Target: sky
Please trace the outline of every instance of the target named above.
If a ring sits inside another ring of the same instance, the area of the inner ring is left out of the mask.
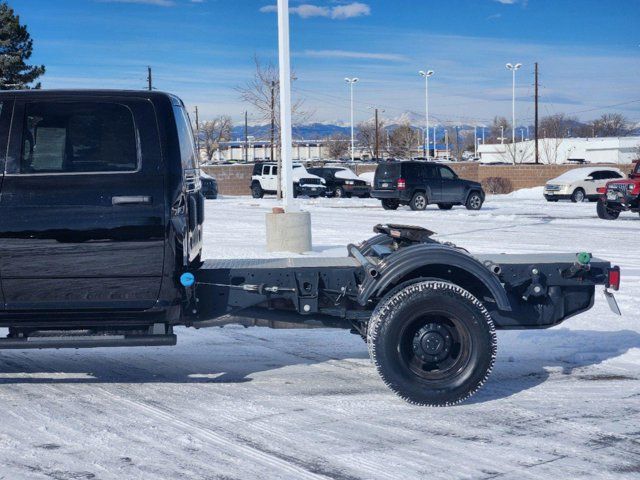
[[[507,62],[524,64],[516,76],[517,124],[531,124],[533,117],[534,62],[540,63],[540,115],[565,113],[587,121],[607,112],[621,112],[634,122],[640,122],[640,0],[361,0],[290,0],[292,65],[295,72],[294,97],[302,100],[312,122],[349,123],[349,90],[344,77],[359,77],[354,93],[356,122],[369,119],[375,107],[383,110],[382,117],[392,122],[407,117],[418,123],[425,111],[425,84],[417,71],[429,69],[436,73],[429,80],[430,121],[442,124],[489,124],[496,114],[511,118],[512,76],[505,66]],[[246,84],[254,74],[254,56],[277,62],[277,19],[274,0],[28,0],[7,0],[30,30],[35,45],[31,62],[45,64],[48,72],[42,79],[43,88],[146,88],[147,64],[153,67],[154,88],[178,94],[192,110],[197,104],[203,120],[227,113],[238,123],[247,109],[252,123],[260,123],[256,113],[240,100],[237,87]]]

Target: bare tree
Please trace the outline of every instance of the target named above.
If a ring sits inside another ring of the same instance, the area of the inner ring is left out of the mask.
[[[375,118],[361,123],[357,127],[357,141],[360,146],[367,151],[372,158],[376,158],[376,131]],[[378,125],[378,146],[379,150],[383,150],[387,141],[387,134],[383,120],[379,120]]]
[[[206,157],[206,163],[211,163],[212,160],[215,153],[219,148],[221,142],[230,140],[233,126],[232,119],[228,116],[223,115],[215,118],[209,121],[203,122],[199,125],[199,130],[202,141],[202,147],[204,150]]]
[[[389,135],[388,143],[389,145],[389,154],[394,157],[405,158],[410,157],[412,152],[421,144],[421,134],[420,130],[414,129],[408,121],[407,121],[394,129]]]
[[[592,125],[595,135],[601,137],[617,137],[629,135],[631,130],[629,121],[626,117],[618,113],[612,114],[604,114],[598,119],[593,122]]]
[[[326,151],[329,157],[335,159],[341,158],[345,156],[349,153],[350,143],[350,138],[343,134],[338,133],[326,138]]]
[[[281,198],[281,156],[277,153],[279,149],[278,134],[280,127],[280,91],[279,72],[276,66],[271,62],[263,62],[257,55],[254,56],[255,72],[252,79],[248,81],[245,85],[236,87],[242,101],[250,104],[256,109],[259,118],[270,125],[271,161],[277,156],[278,164],[277,198]],[[293,124],[305,122],[310,117],[310,113],[303,111],[303,100],[299,99],[292,104],[292,120]]]

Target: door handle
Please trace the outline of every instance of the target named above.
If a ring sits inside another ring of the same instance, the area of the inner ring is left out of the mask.
[[[147,205],[152,203],[152,196],[112,196],[112,205],[125,205],[142,204]]]

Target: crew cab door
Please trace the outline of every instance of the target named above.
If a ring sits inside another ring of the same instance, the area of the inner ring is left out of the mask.
[[[165,207],[160,148],[153,105],[145,99],[103,97],[104,99],[40,95],[33,100],[16,98],[0,205],[0,267],[7,310],[30,309],[69,310],[109,308],[140,309],[152,307],[158,298],[163,268]]]

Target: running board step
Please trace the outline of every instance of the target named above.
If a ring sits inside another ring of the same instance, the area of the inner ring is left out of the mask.
[[[120,347],[155,346],[174,346],[177,342],[177,338],[175,334],[157,334],[155,335],[99,335],[77,336],[36,336],[24,338],[6,338],[0,339],[0,350],[5,349],[20,349],[77,348]]]

